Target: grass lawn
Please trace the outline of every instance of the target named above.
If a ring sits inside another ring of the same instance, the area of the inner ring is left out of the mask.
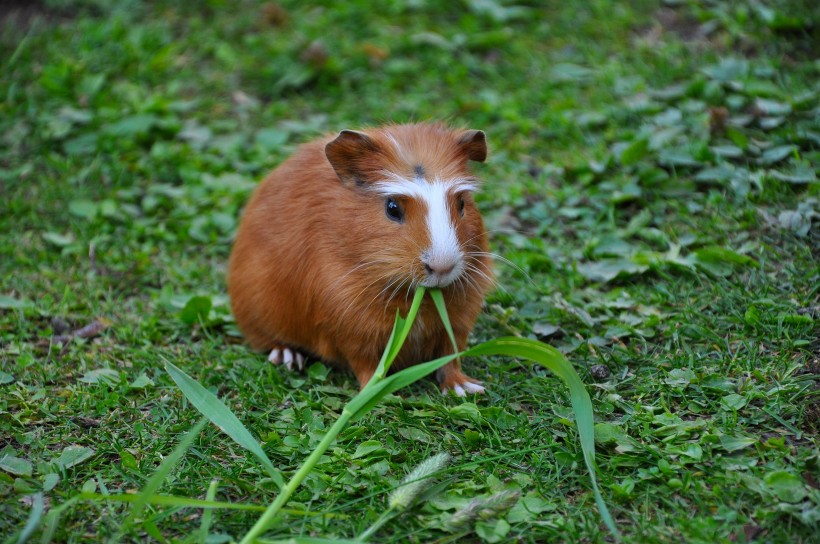
[[[209,510],[208,535],[199,532],[205,510],[172,501],[150,506],[123,531],[131,507],[121,497],[139,491],[200,417],[164,370],[169,361],[223,399],[256,438],[285,479],[297,469],[358,389],[354,378],[314,362],[303,375],[284,372],[244,346],[229,311],[224,273],[238,217],[255,184],[301,143],[324,133],[382,123],[439,119],[488,133],[490,159],[476,171],[486,182],[477,198],[498,255],[498,287],[488,298],[471,343],[511,334],[544,340],[564,352],[588,386],[596,414],[596,443],[602,494],[627,542],[817,542],[820,519],[820,13],[813,0],[572,2],[521,0],[343,2],[17,0],[0,4],[0,534],[4,540],[229,542],[241,538],[277,494],[276,478],[214,425],[207,425],[159,490],[162,495],[204,499],[208,496],[250,508]],[[546,370],[510,358],[468,359],[465,371],[485,384],[488,394],[464,399],[440,396],[434,380],[422,380],[392,396],[341,434],[265,537],[355,538],[376,523],[397,483],[418,464],[441,452],[452,457],[422,498],[376,531],[370,542],[612,542],[595,506],[565,386]],[[464,516],[469,502],[494,497],[481,516]]]

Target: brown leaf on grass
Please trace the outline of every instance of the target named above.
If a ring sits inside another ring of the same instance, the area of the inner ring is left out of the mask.
[[[52,327],[55,333],[50,340],[43,339],[37,345],[47,345],[50,343],[53,345],[60,345],[65,347],[75,338],[82,338],[87,339],[97,337],[106,329],[110,326],[110,322],[104,318],[96,319],[90,323],[78,329],[68,332],[72,328],[66,321],[59,318],[52,319]]]
[[[289,12],[283,7],[277,3],[273,2],[268,2],[262,6],[261,13],[263,22],[271,26],[278,27],[284,26],[289,22],[290,18]]]
[[[750,542],[756,539],[763,531],[762,527],[752,523],[744,525],[743,529],[746,540],[746,542]]]
[[[727,108],[723,107],[709,107],[709,115],[710,131],[712,135],[722,134],[725,130],[729,119],[729,112]]]
[[[81,328],[74,331],[72,335],[82,338],[92,338],[100,335],[110,324],[107,320],[103,319],[93,321],[89,324]]]

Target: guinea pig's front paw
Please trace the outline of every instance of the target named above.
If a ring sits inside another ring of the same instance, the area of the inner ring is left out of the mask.
[[[450,391],[454,392],[457,397],[464,397],[470,394],[480,394],[485,392],[485,389],[478,381],[471,378],[459,370],[446,371],[447,366],[443,367],[444,372],[439,374],[439,383],[442,394],[446,394]]]
[[[267,359],[276,366],[282,364],[290,371],[298,370],[299,371],[303,370],[305,362],[305,357],[297,351],[286,347],[274,347],[271,351]]]

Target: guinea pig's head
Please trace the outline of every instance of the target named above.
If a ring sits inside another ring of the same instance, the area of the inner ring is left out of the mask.
[[[468,161],[484,162],[487,154],[485,134],[477,130],[453,130],[438,124],[413,125],[394,125],[362,132],[345,130],[325,146],[326,156],[343,184],[352,192],[357,206],[356,229],[358,258],[364,274],[387,287],[399,289],[402,285],[447,288],[452,286],[461,291],[484,291],[492,282],[484,226],[472,196],[478,188],[478,180],[469,172]]]

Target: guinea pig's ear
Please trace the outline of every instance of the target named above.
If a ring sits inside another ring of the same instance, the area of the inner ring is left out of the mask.
[[[469,160],[480,162],[485,162],[487,155],[487,150],[486,137],[484,132],[479,130],[466,130],[458,138],[457,142]]]
[[[361,132],[350,130],[342,130],[337,137],[325,146],[325,154],[341,181],[347,184],[355,184],[359,185],[363,183],[362,172],[362,159],[371,154],[377,153],[379,149],[377,144],[367,135]]]

